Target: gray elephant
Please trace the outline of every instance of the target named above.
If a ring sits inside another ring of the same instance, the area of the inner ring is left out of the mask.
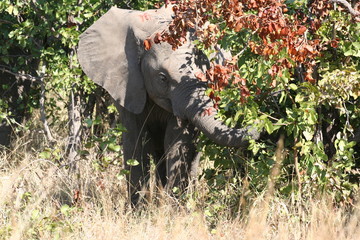
[[[144,40],[167,27],[171,20],[173,13],[171,7],[163,8],[157,10],[139,11],[124,10],[113,7],[81,35],[78,50],[78,59],[83,70],[93,81],[107,90],[114,99],[120,114],[120,119],[127,130],[123,135],[123,148],[125,167],[131,171],[128,178],[129,184],[129,195],[133,204],[138,203],[142,188],[146,188],[149,177],[150,157],[156,164],[156,172],[158,183],[165,187],[170,193],[174,186],[183,189],[187,186],[189,179],[195,175],[198,163],[196,152],[195,140],[199,130],[216,143],[226,146],[243,147],[248,143],[248,138],[258,138],[258,132],[245,129],[237,129],[229,128],[215,118],[216,110],[211,110],[209,114],[204,114],[206,109],[213,109],[213,104],[211,100],[205,93],[206,85],[195,77],[196,73],[202,70],[204,55],[194,47],[190,39],[182,46],[174,51],[168,43],[155,44],[148,50],[144,50]],[[129,166],[126,161],[130,159],[136,159],[140,164],[136,166]]]

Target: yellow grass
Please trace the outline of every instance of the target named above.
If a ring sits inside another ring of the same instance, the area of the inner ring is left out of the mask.
[[[171,198],[164,195],[151,197],[161,199],[150,204],[142,210],[134,211],[128,208],[126,202],[126,188],[125,180],[117,179],[118,168],[112,167],[102,172],[93,169],[90,159],[78,161],[79,171],[71,173],[64,167],[60,167],[51,161],[40,159],[36,153],[27,147],[19,147],[16,153],[8,151],[0,155],[0,239],[107,239],[132,239],[136,240],[147,239],[155,240],[214,239],[303,239],[325,240],[360,239],[360,219],[359,208],[336,208],[329,199],[325,198],[304,202],[289,203],[290,201],[278,199],[273,197],[268,198],[260,196],[253,204],[245,207],[248,211],[239,217],[232,217],[225,211],[217,217],[216,225],[210,223],[201,204],[187,204],[179,206]],[[197,189],[205,193],[199,193],[199,199],[192,199],[196,202],[201,199],[201,195],[206,193],[206,185],[201,183]]]

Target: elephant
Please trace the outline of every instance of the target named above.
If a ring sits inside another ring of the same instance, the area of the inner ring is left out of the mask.
[[[231,147],[246,147],[249,139],[258,139],[259,135],[258,131],[253,128],[230,128],[215,117],[217,112],[213,107],[213,102],[205,92],[208,85],[195,77],[196,73],[204,70],[204,66],[208,66],[208,61],[204,54],[196,48],[193,42],[193,34],[189,33],[186,42],[175,50],[166,42],[155,44],[149,49],[145,49],[144,41],[155,34],[167,28],[174,14],[171,7],[167,6],[159,9],[142,11],[120,9],[113,7],[85,31],[81,34],[77,52],[80,65],[85,74],[97,84],[104,88],[112,97],[119,112],[121,122],[126,129],[122,136],[123,152],[125,168],[129,170],[128,181],[128,193],[133,206],[140,202],[142,191],[148,186],[150,161],[155,161],[157,184],[162,187],[171,194],[174,187],[184,191],[188,185],[190,180],[195,177],[199,159],[196,149],[196,137],[200,131],[211,140],[218,144]],[[139,164],[135,166],[127,160],[136,159]]]

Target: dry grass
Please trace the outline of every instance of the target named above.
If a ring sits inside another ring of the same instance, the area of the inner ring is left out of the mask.
[[[297,203],[292,204],[288,201],[260,196],[251,206],[247,206],[249,213],[244,215],[240,218],[232,218],[225,212],[217,217],[217,225],[210,225],[202,207],[181,207],[177,205],[169,198],[162,196],[161,204],[150,203],[144,211],[134,211],[128,208],[126,202],[126,189],[124,180],[120,180],[115,176],[119,170],[114,167],[102,172],[94,170],[89,161],[82,160],[78,163],[81,171],[70,174],[67,169],[59,167],[50,161],[39,159],[37,153],[24,146],[17,148],[17,153],[9,152],[0,155],[0,239],[135,239],[170,240],[199,239],[328,239],[360,239],[360,217],[359,208],[348,209],[344,208],[334,208],[332,203],[326,198],[309,202]],[[206,185],[198,188],[206,194]]]

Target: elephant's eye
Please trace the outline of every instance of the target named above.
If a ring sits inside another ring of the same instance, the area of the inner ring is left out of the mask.
[[[167,82],[167,78],[165,74],[164,73],[160,73],[159,75],[159,79],[162,83],[166,84]]]

